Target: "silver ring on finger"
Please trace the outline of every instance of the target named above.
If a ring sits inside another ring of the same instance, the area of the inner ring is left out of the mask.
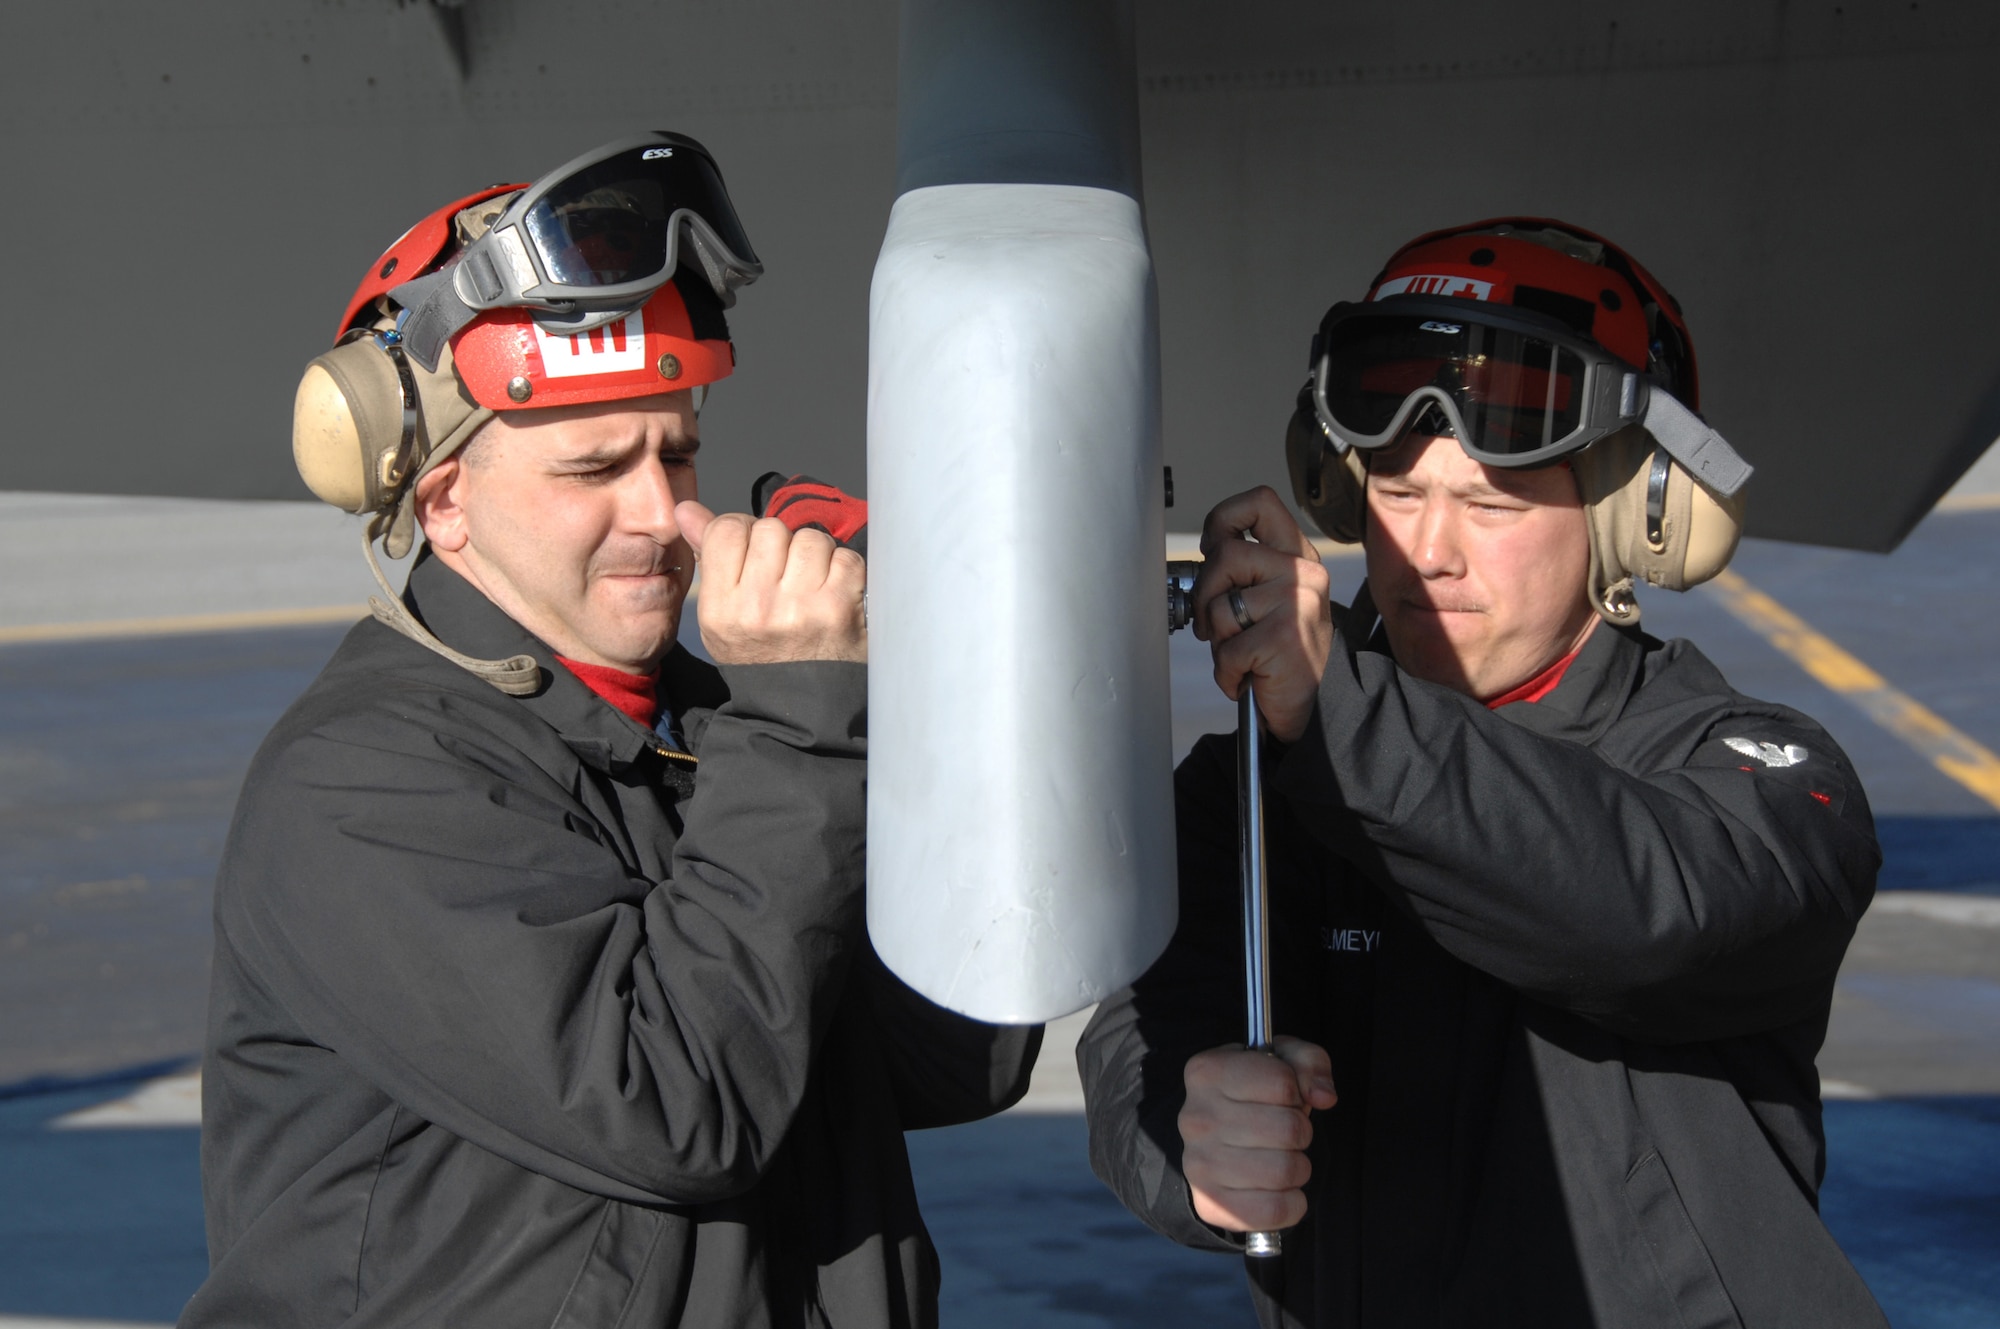
[[[1232,588],[1226,596],[1227,603],[1240,629],[1247,630],[1254,626],[1256,619],[1250,614],[1240,593],[1240,589]]]

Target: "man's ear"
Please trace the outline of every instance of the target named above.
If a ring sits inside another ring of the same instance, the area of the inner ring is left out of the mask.
[[[454,454],[417,480],[414,496],[414,509],[417,520],[428,542],[441,551],[456,552],[463,548],[469,539],[469,527],[464,506],[469,475],[460,455]]]

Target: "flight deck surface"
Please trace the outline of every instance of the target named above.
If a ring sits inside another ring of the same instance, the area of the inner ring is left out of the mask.
[[[201,1044],[213,868],[244,767],[266,728],[333,650],[368,587],[342,519],[316,509],[0,496],[0,553],[17,575],[0,600],[0,1282],[0,1327],[170,1322],[204,1272],[192,1058]],[[1738,586],[1643,597],[1648,629],[1695,640],[1741,691],[1797,706],[1822,722],[1853,757],[1867,787],[1886,852],[1881,892],[1847,957],[1822,1064],[1829,1144],[1824,1216],[1901,1329],[2000,1324],[2000,761],[1999,501],[1976,494],[1931,517],[1889,558],[1751,542],[1737,560]],[[1089,1173],[1070,1046],[1081,1021],[1054,1026],[1029,1101],[994,1121],[909,1137],[926,1218],[943,1257],[945,1326],[1169,1326],[1249,1323],[1237,1261],[1178,1250],[1128,1217]],[[1176,749],[1233,724],[1234,706],[1213,689],[1203,645],[1182,633],[1172,639]],[[1336,594],[1360,576],[1357,558],[1333,558]],[[302,528],[319,554],[278,552]],[[1790,615],[1775,619],[1750,592]]]

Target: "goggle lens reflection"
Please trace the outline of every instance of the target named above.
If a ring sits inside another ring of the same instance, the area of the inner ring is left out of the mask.
[[[1477,451],[1513,457],[1551,447],[1579,429],[1586,365],[1577,353],[1549,341],[1464,320],[1457,322],[1382,314],[1346,319],[1330,331],[1324,397],[1338,424],[1362,436],[1387,431],[1412,393],[1429,387],[1450,397],[1470,436],[1463,441]]]
[[[700,217],[738,260],[755,264],[756,257],[711,163],[697,151],[679,146],[637,148],[576,172],[546,193],[527,211],[522,221],[552,284],[580,287],[609,286],[665,275],[670,254],[676,253],[670,223],[676,213],[686,210]]]

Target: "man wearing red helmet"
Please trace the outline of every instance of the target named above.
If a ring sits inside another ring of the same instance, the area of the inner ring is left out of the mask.
[[[484,190],[421,221],[377,262],[298,391],[293,444],[302,475],[322,498],[367,517],[365,545],[401,557],[425,536],[401,596],[389,588],[263,745],[247,778],[218,879],[210,1038],[205,1061],[203,1167],[211,1268],[182,1325],[934,1325],[938,1267],[918,1213],[900,1132],[989,1115],[1023,1093],[1040,1031],[982,1026],[933,1006],[886,973],[862,932],[866,632],[863,560],[822,531],[709,511],[695,500],[699,398],[734,366],[723,309],[760,270],[708,154],[689,138],[652,133],[604,146],[530,185]],[[714,668],[674,644],[698,559],[700,628]]]
[[[1835,974],[1881,860],[1855,772],[1825,732],[1801,714],[1737,694],[1691,644],[1641,632],[1634,578],[1679,590],[1716,574],[1734,551],[1748,466],[1699,417],[1693,350],[1673,297],[1617,246],[1563,223],[1516,217],[1424,236],[1394,255],[1363,301],[1328,310],[1286,442],[1296,500],[1328,537],[1364,543],[1368,576],[1351,609],[1329,604],[1326,570],[1277,495],[1267,488],[1227,499],[1207,519],[1195,614],[1225,693],[1254,684],[1266,727],[1274,1026],[1271,1052],[1244,1050],[1235,756],[1227,735],[1200,741],[1176,774],[1182,915],[1170,950],[1133,988],[1102,1004],[1080,1047],[1097,1171],[1149,1225],[1195,1247],[1246,1250],[1246,1235],[1281,1230],[1282,1254],[1250,1261],[1263,1322],[1320,1326],[1881,1326],[1880,1310],[1815,1213],[1825,1154],[1814,1058],[1828,1019]]]

